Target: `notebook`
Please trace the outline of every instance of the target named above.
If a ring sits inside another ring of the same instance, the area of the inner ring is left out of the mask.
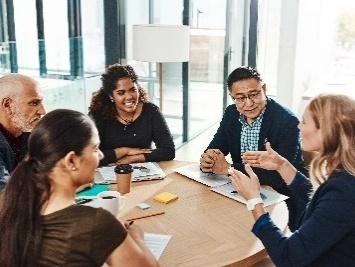
[[[156,162],[147,162],[143,163],[135,163],[131,164],[133,168],[133,173],[132,182],[143,181],[155,180],[160,179],[164,179],[166,175]],[[116,179],[114,170],[115,166],[105,166],[98,168],[95,174],[95,183],[99,184],[103,184],[107,183],[107,184],[116,182]]]

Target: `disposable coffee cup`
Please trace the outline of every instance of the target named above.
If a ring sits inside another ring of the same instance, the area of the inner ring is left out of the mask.
[[[130,192],[131,188],[132,177],[133,173],[133,169],[132,165],[128,164],[120,164],[116,166],[114,170],[115,171],[117,186],[117,191],[121,193],[121,194],[125,194]]]
[[[101,191],[97,196],[97,206],[107,210],[113,214],[115,217],[124,206],[127,199],[118,192],[114,191]]]

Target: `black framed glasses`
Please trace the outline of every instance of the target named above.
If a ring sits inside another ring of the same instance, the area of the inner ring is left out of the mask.
[[[255,92],[247,95],[245,96],[235,97],[231,96],[232,99],[235,103],[240,104],[244,104],[248,98],[249,99],[252,101],[259,100],[261,94],[261,90],[259,90]]]

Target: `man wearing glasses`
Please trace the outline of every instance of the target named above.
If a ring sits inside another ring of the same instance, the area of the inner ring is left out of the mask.
[[[217,174],[227,174],[230,167],[232,166],[236,169],[245,173],[242,157],[245,152],[265,150],[265,143],[269,142],[272,148],[288,160],[300,171],[307,174],[303,163],[303,159],[301,151],[299,131],[298,127],[299,121],[295,115],[289,110],[266,96],[266,86],[257,70],[251,67],[247,67],[243,66],[236,69],[230,74],[227,80],[228,88],[230,96],[235,104],[227,107],[219,127],[214,137],[200,159],[200,167],[202,172],[209,172]],[[276,171],[272,171],[259,168],[252,168],[260,180],[260,184],[272,186],[277,192],[291,197],[286,201],[289,211],[289,227],[292,232],[296,228],[298,220],[306,204],[294,201],[297,199],[281,177]],[[228,163],[225,157],[230,153],[233,164]]]

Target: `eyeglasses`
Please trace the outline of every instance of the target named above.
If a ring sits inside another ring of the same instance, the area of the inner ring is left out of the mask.
[[[240,104],[244,104],[246,102],[247,98],[251,100],[252,101],[258,100],[260,96],[261,90],[258,90],[257,92],[250,94],[246,96],[236,97],[231,96],[232,100],[237,103]]]

